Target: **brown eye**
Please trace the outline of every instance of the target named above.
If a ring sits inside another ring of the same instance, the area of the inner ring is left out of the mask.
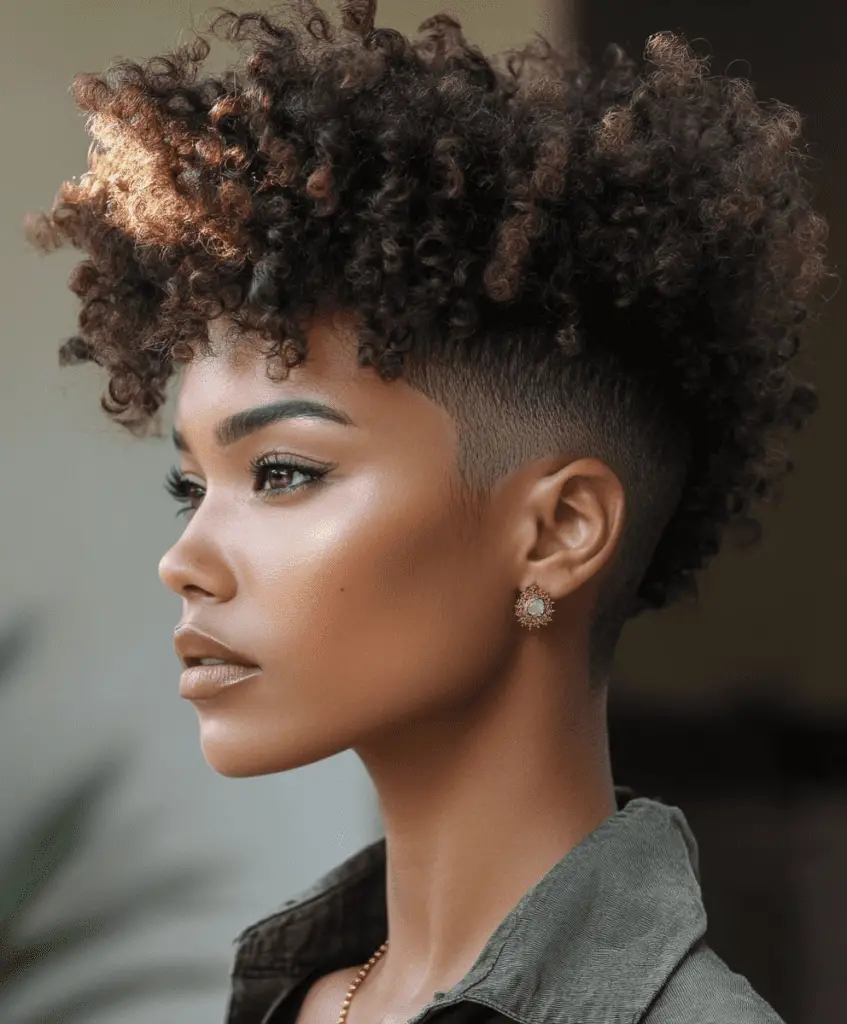
[[[284,490],[289,489],[283,479],[287,477],[292,478],[298,476],[305,477],[307,482],[311,474],[291,467],[283,467],[282,465],[264,466],[258,475],[262,481],[271,483],[271,490]],[[303,486],[302,481],[299,485],[292,482],[290,486],[292,487]]]
[[[264,494],[288,493],[317,482],[328,472],[328,468],[318,468],[290,458],[282,459],[277,455],[260,457],[251,464],[257,490]],[[265,487],[266,482],[271,484],[270,488]],[[299,482],[294,481],[299,477]]]

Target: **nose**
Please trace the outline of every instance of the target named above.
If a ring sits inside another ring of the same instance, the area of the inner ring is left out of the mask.
[[[179,596],[183,596],[188,588],[194,585],[189,581],[197,577],[196,569],[192,569],[186,558],[179,557],[175,545],[165,553],[160,560],[158,567],[158,575],[164,585]]]
[[[158,567],[159,578],[166,587],[180,597],[203,595],[226,599],[228,591],[231,587],[223,568],[203,559],[190,557],[187,551],[177,542],[161,558]]]

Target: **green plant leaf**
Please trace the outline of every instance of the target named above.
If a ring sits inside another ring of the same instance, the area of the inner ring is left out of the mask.
[[[140,919],[159,913],[207,905],[211,884],[227,875],[230,866],[225,863],[204,866],[187,868],[180,868],[141,884],[129,891],[114,897],[107,907],[87,909],[85,914],[62,923],[45,932],[24,938],[10,946],[0,946],[0,1002],[17,986],[30,983],[37,971],[54,966],[55,962],[92,942],[106,938],[119,932],[129,924],[137,926]]]
[[[227,962],[218,964],[171,964],[133,969],[132,974],[120,973],[44,1010],[40,1010],[29,1016],[7,1021],[6,1024],[68,1024],[107,1008],[155,994],[170,992],[208,992],[210,985],[227,980],[230,966]]]
[[[84,838],[86,826],[106,790],[112,788],[125,767],[124,759],[112,756],[106,759],[74,784],[38,817],[25,836],[0,865],[0,877],[3,881],[0,891],[0,943],[6,944],[32,906],[70,858]]]

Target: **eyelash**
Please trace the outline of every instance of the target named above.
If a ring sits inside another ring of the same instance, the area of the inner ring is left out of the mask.
[[[282,458],[277,453],[270,453],[254,459],[250,462],[254,483],[260,485],[258,492],[263,500],[268,500],[278,494],[286,494],[319,483],[332,467],[318,468],[289,456]],[[167,492],[177,501],[190,501],[192,491],[203,487],[191,481],[174,465],[167,474],[164,486]],[[293,470],[308,476],[312,479],[292,486],[274,488],[264,491],[261,486],[265,481],[268,473],[274,470]],[[178,509],[176,516],[185,515],[197,509],[189,503]]]

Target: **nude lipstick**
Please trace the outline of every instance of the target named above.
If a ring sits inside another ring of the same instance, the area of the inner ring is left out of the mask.
[[[215,696],[222,690],[260,673],[261,669],[256,666],[247,666],[230,663],[201,664],[186,668],[181,674],[179,690],[181,697],[191,700],[205,700]]]

